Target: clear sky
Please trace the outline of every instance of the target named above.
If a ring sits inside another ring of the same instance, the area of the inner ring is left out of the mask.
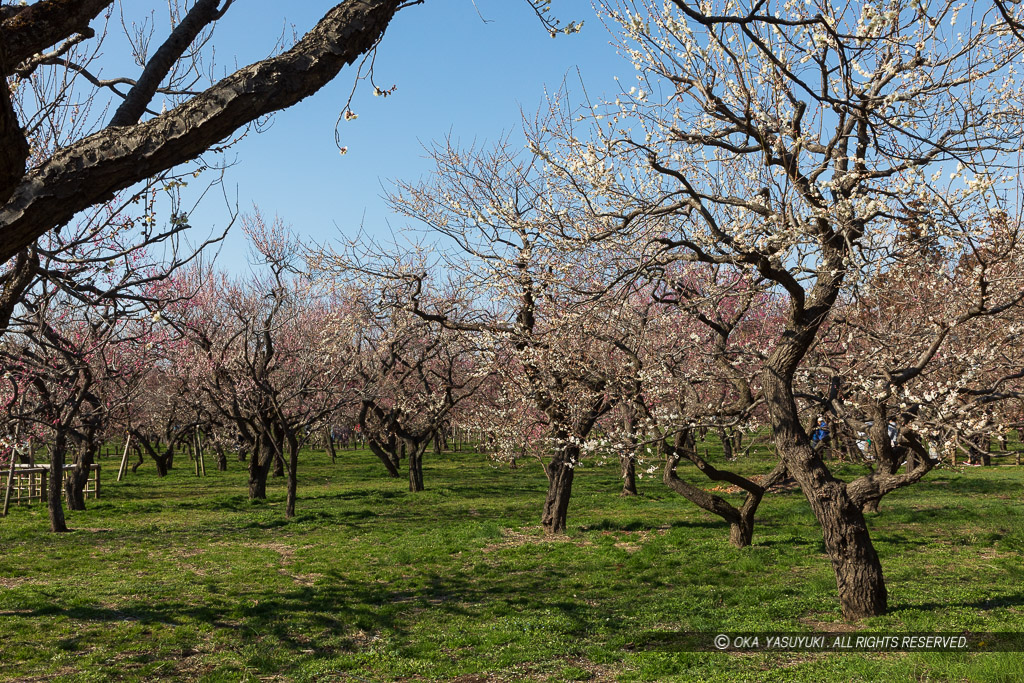
[[[587,1],[555,0],[553,10],[562,21],[585,20],[581,34],[550,38],[525,0],[431,0],[400,12],[388,30],[376,58],[375,79],[380,87],[398,86],[389,98],[374,97],[367,82],[360,85],[352,105],[359,119],[338,124],[347,155],[340,155],[335,142],[335,124],[353,85],[355,69],[345,71],[324,90],[274,117],[269,131],[247,137],[226,155],[238,163],[228,171],[227,189],[242,211],[250,211],[255,202],[266,217],[279,216],[299,233],[320,241],[341,235],[355,236],[362,222],[368,232],[386,238],[390,228],[401,228],[406,221],[389,213],[381,197],[383,185],[392,179],[416,180],[430,171],[421,147],[450,133],[467,143],[495,140],[503,134],[520,130],[520,109],[534,113],[544,100],[545,87],[556,91],[567,77],[570,90],[579,92],[580,75],[592,99],[618,92],[614,77],[627,78],[634,70],[609,46],[609,36]],[[282,30],[306,32],[332,3],[331,2],[236,2],[215,32],[219,64],[248,63],[267,55]],[[234,272],[247,268],[242,231],[234,229],[217,262]],[[226,222],[223,201],[208,198],[192,216],[192,225],[199,229]]]

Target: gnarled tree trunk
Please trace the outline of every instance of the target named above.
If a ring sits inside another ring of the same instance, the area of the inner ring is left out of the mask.
[[[409,488],[410,492],[418,492],[424,490],[422,461],[428,442],[417,443],[413,441],[409,441],[406,446],[406,451],[409,461]]]
[[[285,476],[285,461],[281,453],[275,453],[273,459],[274,467],[272,476],[276,478]]]
[[[54,442],[49,449],[50,457],[50,469],[48,474],[49,478],[47,484],[47,501],[48,513],[52,532],[68,532],[62,504],[63,476],[63,469],[65,461],[66,437],[62,434],[61,430],[57,430]]]
[[[542,515],[542,526],[547,534],[564,533],[567,527],[567,515],[575,469],[575,465],[578,461],[578,451],[575,447],[567,446],[562,448],[545,468],[548,476],[549,484]]]
[[[134,447],[138,450],[140,445],[154,462],[156,466],[159,478],[166,476],[172,464],[175,445],[173,441],[170,442],[167,449],[163,455],[159,454],[157,450],[159,443],[154,445],[149,438],[137,430],[132,430],[131,434],[134,439]],[[140,458],[140,462],[133,467],[133,473],[141,462],[141,451],[139,451]]]
[[[386,446],[372,437],[367,440],[370,450],[382,461],[390,478],[399,478],[399,473],[400,457],[395,446],[394,438],[390,439]]]
[[[668,451],[663,477],[664,483],[671,489],[699,507],[724,519],[730,526],[730,543],[737,548],[747,547],[752,541],[755,514],[766,490],[781,480],[785,475],[785,467],[780,463],[760,485],[740,475],[713,467],[698,455],[692,432],[688,430],[678,436],[675,446],[666,446]],[[710,493],[683,480],[676,474],[676,467],[683,457],[692,462],[709,480],[728,482],[746,491],[746,498],[738,509],[720,496]]]
[[[800,423],[790,383],[786,381],[787,373],[774,371],[770,365],[764,375],[764,393],[767,401],[776,446],[788,471],[799,483],[821,528],[824,544],[834,571],[843,615],[848,621],[885,614],[887,608],[887,592],[879,558],[873,546],[862,510],[847,494],[845,483],[834,478],[814,449]]]
[[[259,444],[254,448],[250,456],[248,465],[249,479],[249,500],[266,499],[266,485],[271,466],[275,459],[274,446],[261,437]]]
[[[89,470],[81,466],[76,464],[73,469],[67,471],[64,481],[65,494],[67,501],[68,509],[75,511],[83,511],[86,509],[84,493],[84,488],[87,481]]]
[[[623,485],[621,496],[635,496],[638,494],[636,484],[636,474],[635,459],[631,453],[620,457],[621,473]]]

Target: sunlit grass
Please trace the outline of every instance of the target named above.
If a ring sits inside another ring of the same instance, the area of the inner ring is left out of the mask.
[[[269,501],[247,501],[244,466],[231,461],[231,471],[196,479],[186,461],[163,480],[147,466],[121,483],[113,482],[114,461],[105,462],[104,498],[68,516],[74,534],[50,535],[42,506],[16,508],[0,524],[0,679],[69,680],[257,680],[393,680],[402,678],[592,680],[1023,680],[1020,654],[737,654],[646,651],[633,645],[639,635],[650,631],[800,631],[842,628],[834,582],[810,509],[799,491],[769,495],[762,504],[752,546],[739,551],[728,545],[728,527],[666,489],[658,478],[641,480],[638,498],[620,498],[616,466],[582,468],[578,473],[566,537],[545,539],[538,524],[546,480],[535,462],[511,471],[478,455],[454,454],[426,458],[426,492],[409,494],[404,480],[387,479],[378,461],[364,453],[346,452],[335,466],[321,453],[304,454],[297,518],[285,521],[283,482],[271,482]],[[1022,467],[934,471],[921,484],[887,497],[869,523],[887,575],[892,612],[860,626],[875,631],[1024,631]],[[745,473],[765,472],[771,463],[756,459],[738,465]],[[850,477],[863,470],[849,464],[839,469]]]

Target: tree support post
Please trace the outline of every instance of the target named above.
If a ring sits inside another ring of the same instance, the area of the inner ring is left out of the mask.
[[[117,477],[117,481],[120,482],[127,469],[127,462],[129,449],[131,438],[131,434],[128,434],[125,442],[123,455],[120,464]]]
[[[12,448],[10,465],[8,475],[2,513],[1,517],[6,517],[9,509],[9,501],[13,486],[13,478],[15,467],[15,454],[13,448]]]
[[[194,434],[195,447],[197,462],[197,474],[198,476],[201,470],[201,476],[206,477],[205,462],[203,456],[202,445],[199,433],[198,427],[197,427]]]

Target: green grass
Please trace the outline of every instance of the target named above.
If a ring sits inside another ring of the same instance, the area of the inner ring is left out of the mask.
[[[728,527],[667,490],[658,478],[641,480],[641,497],[620,499],[616,466],[579,469],[565,538],[544,538],[538,521],[546,483],[536,462],[513,471],[475,455],[427,456],[424,493],[408,494],[405,481],[388,479],[374,457],[346,451],[335,466],[320,453],[303,454],[297,518],[285,521],[283,481],[271,481],[269,501],[247,501],[244,466],[231,461],[231,471],[196,479],[185,460],[163,480],[148,465],[121,483],[113,482],[116,460],[105,461],[104,498],[67,517],[72,534],[50,535],[41,505],[17,507],[0,524],[0,680],[263,680],[346,681],[411,679],[596,681],[605,680],[917,680],[1024,681],[1024,660],[1019,653],[782,653],[752,654],[646,651],[632,645],[641,634],[656,631],[824,631],[844,628],[818,530],[800,491],[769,495],[762,504],[752,546],[740,551],[728,546]],[[858,626],[873,631],[1024,631],[1022,466],[933,471],[921,484],[889,496],[869,523],[887,575],[891,613]],[[739,467],[746,473],[764,472],[771,464],[756,459]],[[846,465],[846,477],[861,470]]]

